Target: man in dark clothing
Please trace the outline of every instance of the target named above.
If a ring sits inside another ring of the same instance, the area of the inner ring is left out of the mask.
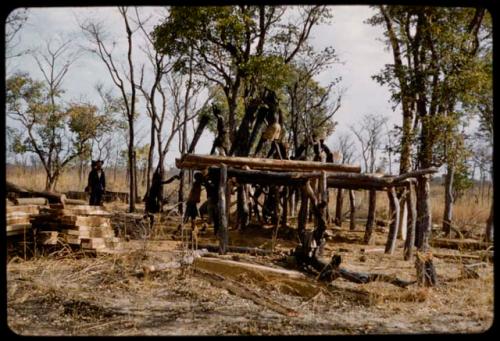
[[[162,175],[159,167],[158,166],[154,173],[146,202],[145,209],[146,207],[146,212],[153,213],[157,213],[160,211],[162,203],[161,200],[161,194],[163,190],[163,185],[170,183],[177,179],[181,179],[179,175],[175,175],[168,179],[162,182]]]
[[[100,206],[102,203],[102,195],[104,194],[106,186],[104,170],[103,172],[102,167],[102,160],[97,160],[96,162],[92,161],[92,169],[90,173],[89,173],[87,190],[90,191],[90,198],[89,205]]]

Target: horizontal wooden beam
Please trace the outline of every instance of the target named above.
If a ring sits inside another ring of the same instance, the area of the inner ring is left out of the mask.
[[[246,166],[258,170],[287,171],[299,171],[303,172],[320,171],[339,172],[360,173],[361,169],[360,166],[354,165],[327,163],[311,161],[287,160],[281,160],[261,158],[240,157],[207,155],[187,154],[180,159],[176,159],[176,167],[182,169],[203,169],[212,166],[217,166],[223,163],[230,167],[236,167],[240,168]]]

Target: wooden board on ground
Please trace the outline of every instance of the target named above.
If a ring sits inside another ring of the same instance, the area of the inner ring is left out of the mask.
[[[195,259],[194,264],[195,267],[205,270],[218,273],[225,276],[235,277],[241,274],[247,274],[255,276],[262,276],[267,278],[274,277],[284,278],[285,277],[299,279],[305,279],[306,277],[303,273],[296,271],[269,267],[261,265],[222,259],[201,257]]]

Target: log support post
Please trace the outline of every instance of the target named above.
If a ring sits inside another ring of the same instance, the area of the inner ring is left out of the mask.
[[[355,213],[356,209],[355,196],[354,190],[350,189],[352,190],[349,190],[350,208],[350,229],[351,231],[355,230]]]
[[[397,197],[396,192],[394,187],[390,187],[387,191],[389,201],[390,211],[390,223],[388,237],[386,244],[385,251],[386,254],[393,254],[395,249],[398,229],[400,212],[399,209],[400,208]]]
[[[364,242],[367,246],[370,242],[373,231],[375,220],[376,198],[376,190],[370,190],[369,193],[369,202],[368,213],[364,238]]]
[[[415,202],[413,198],[414,189],[414,185],[410,182],[407,187],[406,205],[408,214],[407,225],[407,233],[405,242],[404,255],[404,260],[409,260],[412,258],[414,243],[415,245],[415,236],[416,214],[416,209]]]
[[[227,210],[226,199],[229,192],[228,190],[229,186],[227,186],[227,167],[225,164],[221,164],[220,169],[219,181],[218,196],[219,230],[218,229],[219,245],[219,254],[225,254],[227,250],[228,242],[228,231]]]

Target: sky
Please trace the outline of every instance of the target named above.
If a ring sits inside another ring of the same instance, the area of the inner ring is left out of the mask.
[[[333,10],[333,19],[331,25],[324,24],[314,27],[311,33],[311,43],[318,50],[329,45],[334,47],[340,62],[318,77],[320,83],[325,84],[339,76],[343,77],[340,85],[345,91],[340,108],[333,118],[338,122],[336,130],[327,140],[327,145],[333,149],[337,135],[349,132],[349,126],[354,125],[366,114],[384,115],[388,117],[390,126],[401,123],[402,118],[399,110],[393,111],[388,89],[375,82],[370,76],[378,73],[386,64],[392,62],[392,55],[382,42],[383,34],[381,27],[373,27],[363,22],[374,14],[369,6],[331,6]],[[43,48],[46,39],[70,39],[75,47],[83,47],[87,44],[78,23],[86,18],[90,18],[101,21],[116,44],[115,52],[126,57],[126,42],[124,38],[124,24],[115,7],[72,7],[67,8],[29,8],[29,20],[19,35],[18,49],[32,49]],[[101,83],[110,89],[113,85],[105,65],[94,55],[88,52],[82,52],[67,74],[63,86],[67,91],[66,95],[68,99],[86,99],[92,101],[98,101],[95,83]],[[7,76],[17,70],[26,72],[40,80],[42,76],[32,56],[26,55],[6,62]],[[142,7],[138,9],[144,17],[152,15],[151,24],[161,18],[165,9],[160,7]],[[202,136],[196,149],[196,153],[208,153],[214,137],[206,131]],[[148,118],[144,114],[138,123],[139,136],[143,143],[148,143]],[[174,159],[179,156],[175,141],[171,151],[167,154],[166,165],[174,165]],[[137,48],[136,60],[139,64],[145,61],[144,57],[139,56],[140,52]],[[13,121],[7,120],[7,126]]]

